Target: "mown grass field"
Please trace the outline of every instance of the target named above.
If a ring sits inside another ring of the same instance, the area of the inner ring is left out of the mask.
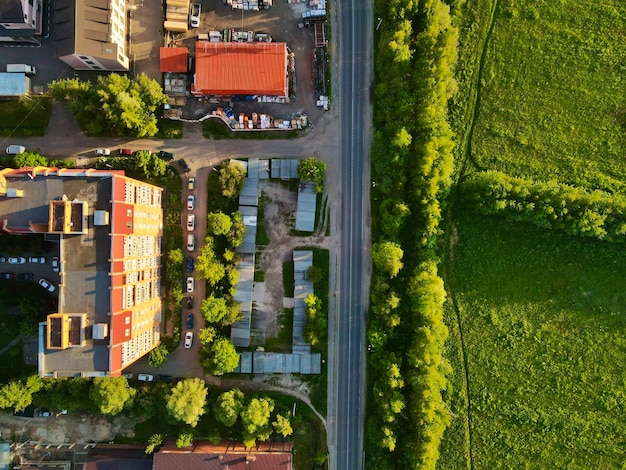
[[[46,131],[51,112],[51,102],[50,98],[35,97],[19,100],[13,100],[0,102],[0,135],[14,137],[43,136]]]
[[[624,412],[626,408],[626,386],[624,376],[626,360],[626,254],[623,247],[593,240],[575,238],[493,218],[463,213],[457,217],[458,235],[448,281],[455,295],[460,314],[468,363],[472,426],[474,469],[517,468],[622,468],[624,460]],[[454,420],[442,443],[439,468],[467,468],[467,437],[464,424],[463,367],[460,358],[458,328],[450,311],[447,319],[451,332],[448,356],[454,368],[452,409]]]
[[[591,2],[584,0],[517,0],[512,2],[500,2],[496,11],[494,27],[488,43],[480,85],[480,103],[472,140],[472,157],[483,169],[497,169],[515,176],[529,176],[536,179],[552,178],[586,187],[626,190],[623,183],[626,172],[626,78],[626,2]],[[483,24],[489,21],[485,14],[475,24]]]

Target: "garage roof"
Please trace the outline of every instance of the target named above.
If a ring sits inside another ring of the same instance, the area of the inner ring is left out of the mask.
[[[213,43],[199,40],[196,44],[196,61],[195,94],[204,95],[246,95],[287,96],[287,56],[285,43],[239,43],[227,42]]]
[[[160,72],[187,73],[187,67],[188,49],[185,47],[160,47]]]

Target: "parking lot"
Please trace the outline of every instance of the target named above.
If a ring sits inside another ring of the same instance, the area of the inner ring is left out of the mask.
[[[34,283],[39,283],[42,278],[49,283],[38,284],[43,288],[47,289],[52,296],[58,295],[58,285],[60,280],[58,251],[49,253],[42,255],[36,255],[32,253],[26,253],[16,256],[0,255],[0,278],[6,280],[15,280],[30,281]],[[56,259],[56,263],[57,268],[53,267],[53,259]]]

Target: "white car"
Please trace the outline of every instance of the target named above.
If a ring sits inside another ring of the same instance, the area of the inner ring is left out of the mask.
[[[196,28],[200,26],[201,5],[199,4],[191,4],[190,6],[191,10],[190,15],[190,23],[191,27]]]
[[[153,375],[149,374],[138,374],[137,379],[137,380],[147,382],[152,382],[154,379]]]
[[[100,148],[95,150],[95,155],[109,156],[111,153],[110,149],[106,148]]]
[[[187,199],[187,209],[191,211],[194,210],[195,206],[195,199],[194,195],[189,195]]]
[[[14,155],[21,154],[25,152],[25,147],[20,145],[9,145],[6,149],[6,154],[10,155]]]
[[[188,293],[190,293],[194,291],[194,278],[192,277],[187,277],[186,284],[186,289]]]
[[[187,218],[187,230],[189,231],[193,231],[195,228],[195,215],[193,214],[189,214]]]
[[[38,283],[39,283],[39,285],[50,292],[54,292],[56,290],[56,286],[50,281],[47,280],[43,278],[41,278]]]
[[[184,345],[186,349],[190,349],[192,345],[193,339],[193,332],[191,331],[187,331],[185,335],[185,341]]]
[[[8,263],[11,264],[25,264],[26,262],[26,258],[24,257],[12,257],[8,258]]]
[[[52,258],[52,266],[53,272],[57,273],[60,272],[60,267],[59,258],[55,256],[55,257]]]
[[[187,244],[187,249],[189,252],[193,252],[195,249],[195,236],[194,234],[190,234],[188,235]]]
[[[44,257],[29,257],[28,260],[29,263],[40,264],[45,264],[46,262],[46,258]]]

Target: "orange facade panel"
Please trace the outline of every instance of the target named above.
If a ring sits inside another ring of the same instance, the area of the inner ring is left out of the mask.
[[[125,293],[123,288],[111,288],[111,295],[110,299],[111,303],[111,312],[117,312],[122,310],[123,306],[123,298]]]
[[[115,202],[112,204],[113,208],[113,222],[112,233],[119,234],[129,235],[133,233],[134,225],[134,206],[135,205],[121,202]]]
[[[125,256],[124,251],[124,236],[118,235],[113,235],[111,238],[111,254],[110,258],[113,260],[123,260]],[[111,270],[113,272],[119,271],[121,270],[116,268],[119,267],[116,265],[115,269],[112,265]]]
[[[112,315],[111,320],[111,344],[120,344],[131,339],[132,333],[132,312],[128,310]]]
[[[185,47],[160,47],[160,72],[185,73],[188,71],[188,49]]]
[[[126,180],[124,176],[116,175],[113,177],[112,188],[112,201],[125,201],[126,197]]]
[[[122,365],[122,358],[123,352],[121,343],[111,347],[110,349],[109,366],[110,376],[117,377],[121,375]]]
[[[285,43],[243,43],[223,42],[215,43],[199,40],[196,44],[196,61],[195,94],[204,95],[250,95],[287,96],[287,55]]]

